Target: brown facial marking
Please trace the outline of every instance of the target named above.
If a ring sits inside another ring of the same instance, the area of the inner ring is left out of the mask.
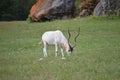
[[[70,47],[68,51],[72,52],[73,50],[73,49],[69,44]]]

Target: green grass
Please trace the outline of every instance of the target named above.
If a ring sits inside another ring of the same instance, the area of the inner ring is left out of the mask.
[[[116,18],[103,18],[97,19],[99,18],[87,17],[89,18],[84,18],[80,19],[78,18],[70,20],[58,20],[50,22],[38,23],[28,23],[23,21],[1,22],[0,23],[0,80],[120,80],[120,19]],[[70,28],[72,35],[71,44],[73,45],[74,44],[73,39],[76,33],[76,31],[80,26],[80,36],[77,40],[77,45],[72,55],[71,56],[67,56],[66,52],[64,52],[66,59],[64,60],[61,59],[60,49],[57,58],[55,58],[54,47],[52,46],[49,48],[48,53],[48,57],[43,59],[42,61],[39,61],[39,58],[43,58],[42,47],[43,49],[43,44],[39,45],[37,44],[41,41],[41,36],[45,31],[52,30],[60,29],[65,35],[67,38],[68,36],[67,31],[68,27]]]

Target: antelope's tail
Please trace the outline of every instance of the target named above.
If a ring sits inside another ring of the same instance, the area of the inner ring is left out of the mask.
[[[37,44],[42,44],[42,39],[41,41]]]

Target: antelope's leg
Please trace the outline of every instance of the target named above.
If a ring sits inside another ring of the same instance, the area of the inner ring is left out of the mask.
[[[62,47],[61,49],[62,59],[65,59]]]
[[[48,46],[46,42],[42,42],[44,43],[43,54],[44,52],[44,57],[47,57],[47,50]]]
[[[57,57],[58,49],[58,45],[56,43],[55,45],[55,57]]]

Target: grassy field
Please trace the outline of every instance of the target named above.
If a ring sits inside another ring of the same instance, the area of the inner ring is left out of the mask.
[[[86,18],[80,19],[78,18],[70,20],[58,20],[50,22],[36,23],[28,23],[24,21],[0,22],[0,80],[120,80],[120,19],[116,18],[110,19],[112,18],[101,18],[99,19],[91,17],[90,18]],[[48,57],[43,59],[42,61],[39,61],[40,58],[43,58],[42,47],[43,49],[43,44],[40,45],[38,44],[41,40],[41,36],[45,31],[58,29],[62,31],[67,38],[68,36],[67,31],[68,27],[69,27],[71,31],[72,37],[70,41],[73,46],[74,43],[73,39],[75,35],[78,28],[80,27],[80,36],[77,40],[77,45],[72,55],[69,56],[64,52],[66,59],[64,60],[61,59],[60,49],[57,58],[55,58],[54,47],[54,46],[49,47],[48,53]]]

